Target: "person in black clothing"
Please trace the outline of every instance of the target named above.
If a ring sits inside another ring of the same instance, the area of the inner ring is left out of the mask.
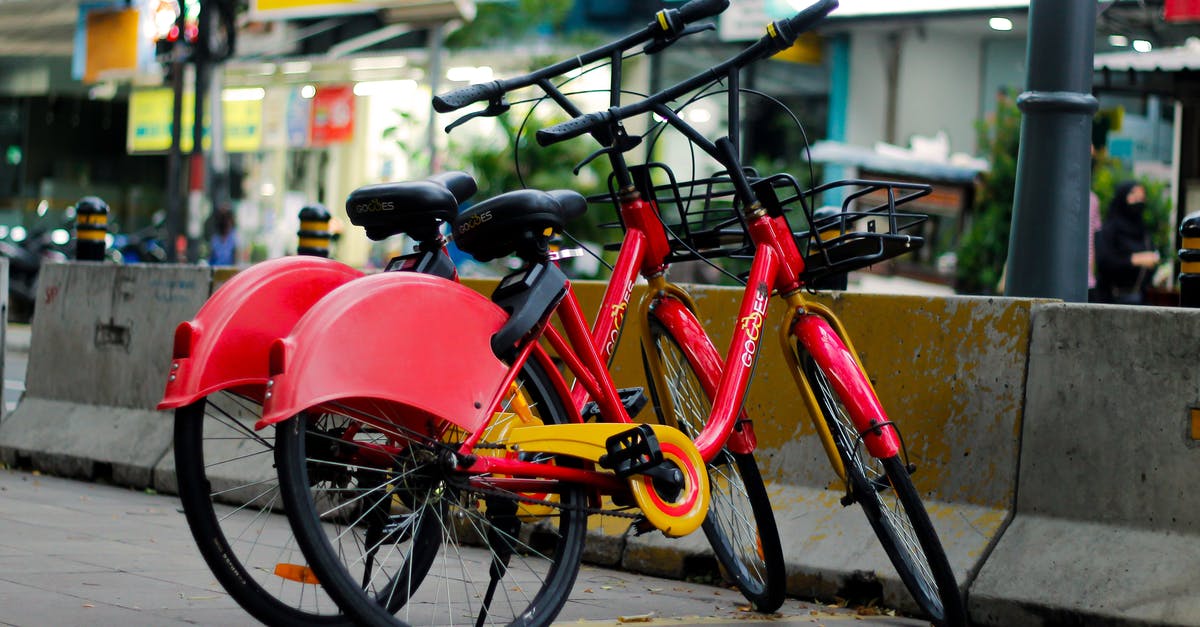
[[[1102,226],[1095,236],[1096,274],[1096,288],[1101,302],[1120,304],[1144,304],[1145,293],[1159,260],[1159,254],[1153,249],[1144,219],[1146,189],[1136,182],[1128,181],[1117,187]]]

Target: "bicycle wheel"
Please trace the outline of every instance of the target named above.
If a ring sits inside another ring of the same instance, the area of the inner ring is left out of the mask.
[[[175,411],[174,445],[178,490],[185,516],[199,550],[213,574],[234,600],[257,620],[274,625],[328,625],[351,624],[331,598],[305,578],[307,565],[281,508],[273,456],[274,438],[273,427],[257,433],[252,426],[262,413],[258,402],[227,392],[217,392]]]
[[[837,392],[811,356],[803,348],[793,344],[804,375],[816,398],[844,464],[853,499],[862,506],[869,522],[904,584],[920,608],[936,623],[942,625],[966,625],[965,609],[952,571],[938,537],[911,479],[907,467],[898,455],[883,459],[873,458],[861,444],[857,430]]]
[[[299,541],[323,585],[349,615],[364,624],[457,624],[472,620],[476,625],[549,625],[565,604],[579,569],[586,532],[586,495],[581,485],[561,484],[554,495],[534,495],[512,492],[488,476],[473,476],[451,469],[445,459],[465,435],[456,430],[434,433],[379,421],[339,406],[291,418],[278,432],[277,456],[284,500]],[[518,378],[509,402],[541,424],[561,423],[567,416],[540,368],[530,363]],[[509,429],[523,419],[508,406],[495,415],[476,449],[480,455],[505,454],[504,441]],[[545,463],[561,463],[547,455]]]
[[[771,613],[781,606],[785,597],[786,575],[780,540],[772,508],[755,459],[752,454],[738,454],[724,448],[707,466],[712,494],[710,509],[702,528],[725,574],[759,612]],[[712,404],[701,383],[701,375],[666,326],[651,315],[648,320],[650,334],[668,387],[670,406],[674,411],[669,416],[646,363],[646,376],[656,413],[661,423],[676,427],[693,439],[702,431],[711,411]]]

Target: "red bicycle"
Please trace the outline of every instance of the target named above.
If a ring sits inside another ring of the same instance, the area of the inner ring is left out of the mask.
[[[542,144],[590,133],[600,141],[613,166],[613,188],[625,233],[603,306],[594,328],[588,326],[568,282],[550,254],[549,237],[585,210],[585,199],[572,192],[518,191],[481,202],[455,220],[455,242],[481,261],[514,253],[524,266],[501,281],[491,301],[453,282],[420,275],[380,275],[349,282],[320,300],[271,351],[269,389],[260,426],[293,419],[277,432],[276,455],[289,518],[318,579],[349,615],[368,624],[405,621],[547,624],[565,603],[579,565],[586,518],[592,514],[635,516],[638,526],[681,536],[703,525],[725,569],[760,610],[775,609],[782,598],[782,561],[774,521],[753,457],[753,428],[740,411],[762,341],[763,314],[773,293],[792,310],[780,337],[831,464],[846,486],[845,504],[860,503],[908,590],[936,623],[961,625],[966,619],[956,581],[909,476],[899,432],[883,411],[841,325],[830,310],[805,299],[805,284],[912,250],[922,241],[901,231],[922,219],[895,208],[929,191],[927,187],[868,181],[842,182],[803,193],[791,176],[753,177],[742,169],[733,138],[709,141],[685,123],[668,103],[718,80],[726,83],[735,112],[739,70],[784,48],[837,5],[826,0],[787,20],[771,23],[767,35],[731,60],[632,105],[618,106],[620,91],[613,87],[614,107],[539,132]],[[664,276],[670,261],[745,253],[753,257],[732,341],[723,359],[702,329],[690,298]],[[652,111],[725,167],[725,173],[702,181],[656,183],[653,168],[627,168],[622,155],[641,140],[624,132],[623,119]],[[651,285],[641,315],[651,391],[664,425],[630,425],[642,400],[616,389],[606,369],[638,273]],[[501,110],[504,92],[534,84],[569,112],[574,106],[548,79],[582,64],[576,59],[509,81],[498,81],[441,97],[441,107],[456,108],[482,99]],[[835,186],[851,188],[838,215],[817,221],[811,208],[816,197]],[[350,561],[336,551],[344,533],[375,528],[367,553]],[[669,203],[683,208],[681,223],[668,230],[658,211]],[[793,232],[786,209],[800,207],[809,229]],[[370,598],[377,578],[389,582],[387,599]],[[575,378],[572,388],[557,370],[550,350]],[[607,48],[616,72],[624,48]],[[724,512],[708,501],[738,504]],[[563,331],[546,324],[556,314]]]

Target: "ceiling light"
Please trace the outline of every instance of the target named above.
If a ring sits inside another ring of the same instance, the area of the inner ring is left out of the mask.
[[[1138,52],[1146,53],[1152,50],[1152,43],[1146,40],[1138,39],[1133,41],[1133,48]]]
[[[459,82],[480,83],[489,81],[493,79],[493,69],[488,66],[480,66],[478,67],[468,66],[449,67],[446,74],[447,80]]]
[[[405,57],[401,56],[382,56],[380,57],[363,57],[354,59],[351,64],[352,70],[373,70],[401,68],[407,66],[407,61]]]
[[[316,92],[315,86],[311,85],[305,85],[301,88],[300,93],[301,97],[305,99],[310,99],[314,97]]]
[[[302,74],[310,72],[312,68],[312,64],[307,61],[295,61],[293,62],[286,62],[282,64],[281,72],[288,75],[297,74]]]
[[[222,94],[222,101],[227,102],[260,101],[265,97],[265,89],[260,87],[247,88],[225,89]]]
[[[989,19],[989,25],[993,30],[1000,31],[1011,31],[1013,28],[1013,23],[1009,18],[1001,17],[994,17]]]
[[[414,81],[405,79],[406,80],[357,82],[354,86],[353,93],[357,96],[399,96],[416,89],[418,84]]]
[[[1127,37],[1122,35],[1110,35],[1108,38],[1109,45],[1116,47],[1125,47],[1129,45],[1129,41]]]

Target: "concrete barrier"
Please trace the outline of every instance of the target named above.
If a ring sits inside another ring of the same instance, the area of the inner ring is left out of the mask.
[[[1092,625],[1200,625],[1200,499],[1196,487],[1200,466],[1200,315],[1195,310],[1070,305],[1041,305],[1034,312],[1016,515],[970,590],[971,619],[985,625],[1087,624]]]
[[[1032,300],[960,297],[947,298],[834,293],[814,298],[830,306],[845,325],[889,416],[899,424],[912,462],[919,467],[913,479],[928,508],[960,585],[966,590],[1010,518],[1015,497],[1020,430]],[[799,596],[877,598],[894,607],[915,608],[859,506],[842,508],[840,488],[776,340],[771,339],[763,349],[746,405],[759,440],[758,459],[775,508],[788,569],[788,593]],[[700,572],[715,572],[715,561],[702,533],[672,541],[653,533],[638,537],[622,535],[629,522],[611,519],[595,521],[595,541],[589,540],[589,558],[646,573],[681,578]],[[741,293],[740,289],[689,285],[702,320],[722,354],[728,346]],[[618,387],[645,386],[636,316],[627,316],[624,336],[611,367]],[[603,284],[575,283],[584,311],[591,317],[601,303]],[[785,312],[782,302],[773,301],[766,327],[773,339]],[[472,282],[474,288],[488,294],[495,282]],[[632,302],[637,304],[646,287],[636,286]],[[653,410],[648,407],[638,419],[653,420]]]
[[[87,478],[110,474],[113,481],[132,486],[150,486],[152,468],[170,449],[173,425],[169,415],[152,409],[161,397],[170,358],[171,339],[177,322],[191,318],[210,294],[211,270],[206,267],[177,265],[122,265],[76,262],[44,266],[39,277],[37,310],[34,318],[24,400],[0,425],[0,462],[25,463],[54,474]]]

